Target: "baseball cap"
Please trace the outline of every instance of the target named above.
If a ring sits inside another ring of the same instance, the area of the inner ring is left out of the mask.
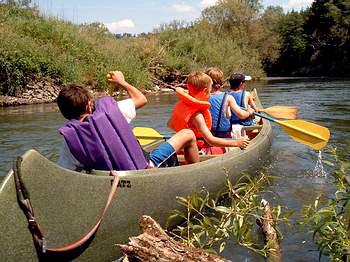
[[[238,85],[242,82],[252,80],[252,77],[251,76],[240,73],[234,73],[229,77],[229,81],[230,85],[234,85],[232,86]]]

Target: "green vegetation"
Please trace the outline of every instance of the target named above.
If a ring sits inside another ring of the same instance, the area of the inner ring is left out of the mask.
[[[310,205],[305,208],[303,213],[304,217],[302,224],[311,225],[311,229],[315,240],[318,245],[320,252],[320,256],[328,256],[331,261],[350,261],[350,174],[350,162],[346,160],[349,153],[349,145],[340,151],[335,148],[330,152],[333,156],[335,160],[334,163],[326,162],[324,163],[331,165],[334,169],[332,175],[334,179],[334,183],[337,189],[333,197],[326,203],[324,207],[319,207],[320,203],[319,199],[316,199],[313,205]]]
[[[277,75],[301,75],[312,76],[316,75],[327,76],[349,76],[350,68],[350,4],[350,0],[340,0],[336,1],[328,0],[316,0],[309,9],[299,12],[290,12],[284,16],[279,25],[278,31],[282,39],[282,43],[281,54],[278,60],[272,67],[273,69],[268,72]]]
[[[106,73],[110,70],[118,69],[123,71],[129,81],[142,89],[151,88],[151,80],[157,78],[166,81],[173,71],[178,75],[185,75],[194,70],[202,70],[212,66],[217,66],[227,74],[233,71],[242,71],[250,74],[257,78],[266,75],[299,75],[348,76],[350,71],[349,61],[350,47],[350,0],[315,0],[310,8],[299,12],[284,13],[281,7],[270,7],[263,9],[260,0],[222,0],[216,5],[203,10],[200,19],[189,24],[176,21],[162,26],[153,33],[130,36],[130,34],[116,35],[109,33],[103,24],[95,23],[84,25],[76,25],[44,16],[34,7],[30,7],[31,0],[9,0],[0,2],[0,94],[15,95],[21,92],[28,82],[48,78],[59,84],[73,83],[82,83],[94,88],[106,89],[108,85],[105,79]]]
[[[261,220],[263,214],[259,194],[268,181],[268,177],[262,174],[254,179],[244,175],[234,186],[228,179],[224,191],[217,196],[213,196],[204,190],[201,194],[195,194],[186,198],[179,198],[179,203],[184,206],[184,211],[175,210],[168,220],[169,225],[173,225],[173,221],[185,221],[169,232],[177,240],[189,246],[205,249],[214,253],[221,253],[227,245],[239,244],[265,257],[273,247],[269,242],[264,245],[262,239],[257,232],[255,224],[257,220]],[[286,215],[281,215],[281,207],[278,206],[272,210],[275,221],[287,221]]]
[[[147,49],[139,50],[143,43],[143,39],[136,41],[129,40],[127,44],[124,40],[116,41],[113,35],[109,34],[105,28],[99,24],[78,26],[55,19],[41,16],[35,8],[21,8],[13,4],[0,4],[0,94],[16,95],[29,82],[43,77],[51,79],[60,84],[73,83],[83,83],[94,88],[99,87],[103,88],[108,87],[105,78],[107,72],[117,68],[125,72],[129,80],[136,85],[145,87],[150,83],[146,67],[147,63],[147,51],[153,53],[152,48],[156,48],[151,39],[147,40]]]

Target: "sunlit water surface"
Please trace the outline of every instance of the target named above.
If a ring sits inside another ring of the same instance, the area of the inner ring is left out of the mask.
[[[267,173],[278,177],[267,190],[272,191],[264,195],[272,204],[285,206],[294,212],[292,219],[292,226],[282,226],[283,240],[282,239],[283,261],[318,261],[317,247],[313,244],[312,237],[306,230],[299,227],[296,222],[303,206],[312,203],[317,196],[325,197],[330,195],[334,189],[331,184],[330,170],[326,167],[318,165],[319,153],[301,144],[295,142],[283,131],[277,125],[273,125],[274,138],[270,155],[270,160],[261,167]],[[343,147],[345,143],[349,142],[350,124],[350,80],[308,79],[273,79],[268,81],[251,83],[247,89],[257,87],[262,104],[266,107],[277,105],[297,105],[299,109],[299,119],[311,121],[327,127],[331,130],[330,146]],[[62,138],[56,131],[65,121],[59,113],[55,104],[46,104],[4,108],[0,108],[0,181],[11,167],[12,162],[15,157],[23,154],[26,150],[34,148],[50,159],[56,162]],[[150,96],[148,105],[139,111],[137,118],[133,123],[134,126],[148,126],[156,129],[163,134],[171,134],[170,130],[165,127],[172,108],[177,99],[174,94],[158,96]],[[228,245],[223,255],[236,261],[263,261],[260,257],[243,248]],[[323,152],[322,157],[326,159],[330,157]]]

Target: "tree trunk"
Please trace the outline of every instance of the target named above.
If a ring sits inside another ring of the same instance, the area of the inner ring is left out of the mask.
[[[167,261],[201,261],[226,262],[227,260],[218,256],[208,253],[203,250],[189,247],[181,243],[177,242],[168,236],[158,223],[148,216],[142,216],[139,222],[141,229],[143,233],[136,237],[131,237],[129,243],[126,245],[118,245],[121,249],[125,257],[123,261],[160,261],[158,262]]]

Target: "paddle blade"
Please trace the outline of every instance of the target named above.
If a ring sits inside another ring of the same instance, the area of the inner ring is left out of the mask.
[[[164,138],[164,136],[163,136],[156,131],[155,129],[146,127],[135,127],[133,130],[134,135],[136,136],[139,142],[142,146],[145,145],[155,142],[157,140],[165,139]]]
[[[281,126],[288,134],[290,136],[295,140],[312,148],[317,150],[321,150],[328,142],[330,135],[329,129],[325,127],[309,122],[302,120],[276,120],[275,122]]]
[[[291,119],[295,119],[297,118],[298,108],[294,106],[271,106],[273,107],[266,108],[262,110],[265,114],[266,113],[275,118]]]

